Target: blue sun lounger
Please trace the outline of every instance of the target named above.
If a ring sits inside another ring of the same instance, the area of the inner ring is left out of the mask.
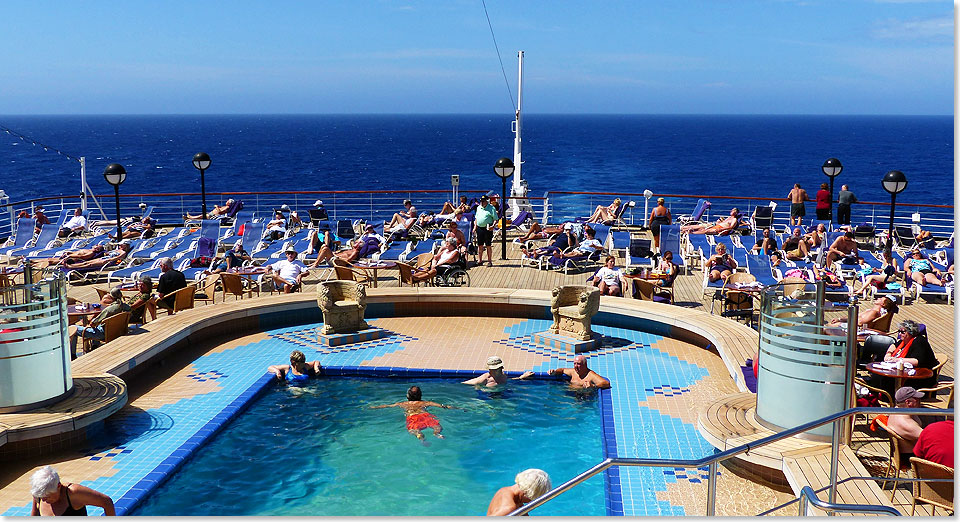
[[[17,222],[17,224],[12,243],[8,246],[0,248],[0,255],[8,255],[9,252],[22,249],[33,239],[36,223],[35,219],[29,218],[20,218]]]

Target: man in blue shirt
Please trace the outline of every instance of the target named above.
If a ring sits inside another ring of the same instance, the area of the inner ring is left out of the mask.
[[[474,230],[478,251],[478,266],[483,264],[484,247],[487,254],[489,266],[493,266],[492,259],[492,242],[493,232],[492,228],[497,218],[497,210],[490,202],[489,196],[483,195],[480,199],[480,205],[476,208]]]

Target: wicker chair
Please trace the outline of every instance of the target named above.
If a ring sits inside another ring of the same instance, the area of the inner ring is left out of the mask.
[[[226,294],[234,295],[237,300],[243,299],[245,293],[252,293],[252,290],[244,288],[243,280],[240,275],[225,272],[220,274],[220,279],[222,286],[223,301],[226,302]]]
[[[355,266],[334,256],[331,260],[338,280],[342,280],[353,281],[366,284],[373,281],[373,277],[365,270]]]
[[[927,503],[933,506],[931,514],[936,515],[936,507],[940,507],[953,512],[953,506],[954,486],[953,482],[914,482],[913,489],[913,499],[911,517],[915,514],[917,501]],[[910,457],[910,463],[916,478],[921,479],[954,479],[954,469],[943,465],[916,457]]]
[[[102,323],[104,330],[104,339],[103,343],[109,342],[127,333],[128,331],[130,316],[130,312],[121,312],[104,319]],[[92,338],[83,337],[83,351],[86,353],[92,350]]]
[[[904,439],[888,428],[887,423],[883,420],[877,417],[876,422],[889,436],[889,442],[890,460],[885,475],[886,479],[882,482],[881,487],[882,489],[888,481],[893,483],[893,487],[891,491],[891,500],[893,500],[897,490],[902,465],[900,455],[900,447],[902,446],[906,449],[912,449],[912,445]],[[893,475],[891,479],[891,472]]]
[[[952,408],[954,393],[954,382],[946,382],[932,388],[921,388],[916,390],[925,394],[921,401],[927,406],[944,409]],[[939,396],[942,391],[949,392],[944,396]]]
[[[168,309],[168,315],[171,315],[183,310],[194,308],[194,298],[197,287],[190,283],[188,286],[171,293],[174,297],[174,304],[173,309]]]

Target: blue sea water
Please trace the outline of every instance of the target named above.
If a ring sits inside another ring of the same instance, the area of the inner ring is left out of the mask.
[[[524,117],[524,175],[534,196],[549,190],[641,192],[784,197],[796,181],[812,192],[827,179],[819,169],[826,157],[838,157],[845,167],[836,184],[848,183],[862,201],[890,201],[879,181],[888,170],[903,170],[910,183],[898,202],[953,204],[953,119],[946,116],[531,115]],[[124,163],[129,174],[123,192],[199,191],[199,175],[190,164],[194,152],[207,151],[214,161],[206,176],[207,191],[449,189],[451,174],[460,174],[463,190],[497,189],[499,182],[491,168],[498,157],[513,155],[512,114],[498,115],[364,115],[0,116],[0,124],[73,156],[86,156],[89,182],[96,193],[112,193],[101,174],[107,163]],[[0,134],[0,186],[15,200],[79,192],[79,164],[8,134]]]

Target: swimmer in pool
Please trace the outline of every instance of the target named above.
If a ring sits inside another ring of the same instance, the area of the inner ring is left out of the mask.
[[[586,357],[582,355],[577,355],[574,359],[574,368],[564,368],[552,369],[548,373],[555,376],[565,375],[570,377],[570,383],[571,387],[582,388],[590,388],[609,389],[611,386],[609,380],[599,375],[587,367]]]
[[[532,468],[518,473],[515,478],[515,485],[500,488],[492,499],[488,507],[487,516],[504,516],[546,493],[553,488],[548,474],[543,470]]]
[[[451,409],[451,406],[429,401],[422,401],[422,392],[420,388],[416,386],[411,386],[406,393],[407,401],[398,402],[393,404],[373,406],[369,407],[372,409],[378,409],[392,407],[400,407],[405,411],[406,419],[406,426],[409,432],[414,435],[420,440],[424,440],[423,429],[432,428],[434,435],[438,438],[443,439],[442,431],[442,427],[438,419],[430,413],[426,412],[426,407],[438,407],[447,409]]]
[[[461,382],[464,384],[485,386],[490,387],[505,384],[508,379],[503,371],[503,364],[502,359],[498,356],[489,356],[486,362],[489,371],[475,378]],[[533,375],[533,372],[527,371],[520,376],[513,379],[514,380],[525,379]]]
[[[322,369],[319,361],[306,362],[304,354],[298,350],[294,350],[290,356],[290,365],[270,365],[266,371],[274,373],[280,381],[284,381],[290,384],[303,384],[311,378],[319,375]]]

